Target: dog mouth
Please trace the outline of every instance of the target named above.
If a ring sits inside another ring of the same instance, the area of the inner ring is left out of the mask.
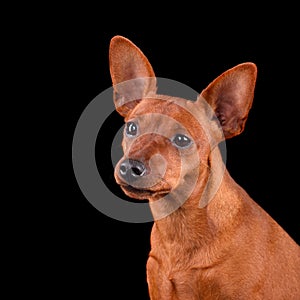
[[[120,185],[122,189],[125,193],[128,196],[136,199],[145,200],[155,199],[155,200],[163,197],[170,193],[170,189],[164,189],[154,190],[146,189],[136,188],[130,185],[126,184],[120,184]]]

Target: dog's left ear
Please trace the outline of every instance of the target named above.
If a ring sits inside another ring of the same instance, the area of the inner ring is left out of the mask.
[[[225,139],[230,138],[239,134],[244,130],[245,123],[247,119],[249,111],[252,105],[257,74],[257,69],[254,63],[247,62],[238,65],[226,71],[209,84],[207,88],[202,91],[201,96],[207,101],[214,111],[221,125]]]
[[[151,65],[146,57],[138,47],[125,37],[121,36],[116,36],[111,39],[109,51],[109,58],[110,70],[114,91],[114,101],[116,109],[122,116],[126,117],[142,98],[156,93],[156,80],[154,72]]]

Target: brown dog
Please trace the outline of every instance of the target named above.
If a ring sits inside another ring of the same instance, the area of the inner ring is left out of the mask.
[[[137,199],[148,199],[155,222],[151,233],[151,250],[147,264],[147,279],[151,299],[167,300],[172,299],[277,299],[300,300],[300,248],[284,230],[261,208],[248,195],[231,177],[224,166],[219,145],[224,140],[242,133],[253,100],[257,69],[254,63],[242,63],[228,70],[218,77],[203,90],[196,101],[156,94],[156,76],[146,56],[130,40],[116,35],[110,42],[110,68],[114,90],[114,98],[116,109],[125,119],[126,123],[123,142],[124,155],[115,168],[115,177],[117,182],[128,196]]]

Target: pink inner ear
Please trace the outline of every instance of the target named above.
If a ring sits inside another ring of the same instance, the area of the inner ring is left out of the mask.
[[[241,133],[244,129],[245,123],[247,119],[249,111],[252,105],[254,93],[257,71],[255,64],[251,63],[243,63],[232,68],[222,74],[209,84],[207,88],[202,91],[201,95],[211,106],[214,110],[222,126],[225,138],[230,138]]]

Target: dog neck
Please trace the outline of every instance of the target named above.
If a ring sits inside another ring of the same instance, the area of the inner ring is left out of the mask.
[[[208,246],[213,242],[221,238],[223,234],[232,229],[231,227],[237,226],[241,218],[237,216],[240,212],[244,204],[242,199],[247,197],[243,189],[236,184],[229,174],[225,167],[224,163],[220,162],[220,156],[215,152],[208,158],[208,163],[211,167],[204,168],[199,176],[194,189],[189,198],[180,207],[170,214],[162,218],[156,219],[152,231],[152,239],[158,240],[159,244],[163,244],[171,249],[174,244],[180,243],[182,251],[188,251],[198,249],[204,246]],[[150,207],[155,218],[159,213],[150,201]]]

